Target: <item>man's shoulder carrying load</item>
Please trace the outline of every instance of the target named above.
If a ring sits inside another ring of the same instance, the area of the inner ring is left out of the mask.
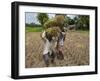
[[[58,37],[61,32],[62,32],[64,28],[63,24],[64,26],[64,16],[60,15],[59,16],[57,15],[54,17],[56,18],[50,19],[46,22],[45,21],[43,28],[44,26],[45,36],[47,38]]]
[[[45,40],[47,39],[52,40],[52,37],[58,37],[61,31],[59,27],[51,27],[53,28],[48,28],[43,31],[41,35],[41,37],[44,41]]]

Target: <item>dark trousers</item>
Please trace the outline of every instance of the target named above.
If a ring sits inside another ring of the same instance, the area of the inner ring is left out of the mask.
[[[51,55],[48,51],[48,53],[43,55],[43,58],[46,65],[48,68],[49,65],[50,59],[53,64],[55,57],[55,55],[53,51],[52,51]]]

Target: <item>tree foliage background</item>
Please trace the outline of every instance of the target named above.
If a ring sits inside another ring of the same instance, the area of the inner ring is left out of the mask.
[[[38,13],[37,17],[41,25],[43,26],[45,22],[49,19],[48,15],[45,13]]]
[[[47,28],[54,27],[55,26],[59,26],[60,28],[65,27],[67,28],[68,27],[71,25],[75,26],[75,29],[78,30],[78,29],[83,30],[89,30],[89,24],[90,20],[88,15],[73,15],[76,16],[72,18],[67,15],[61,14],[56,14],[54,15],[56,16],[51,19],[49,19],[49,17],[47,13],[38,13],[37,18],[40,23],[42,26],[42,27]]]

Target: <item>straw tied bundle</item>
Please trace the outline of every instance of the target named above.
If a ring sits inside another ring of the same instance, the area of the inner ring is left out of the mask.
[[[49,21],[45,22],[44,27],[44,30],[48,33],[46,34],[52,36],[57,37],[58,36],[60,32],[64,30],[64,25],[63,27],[64,23],[64,16],[62,15],[57,15],[54,19],[48,20]]]

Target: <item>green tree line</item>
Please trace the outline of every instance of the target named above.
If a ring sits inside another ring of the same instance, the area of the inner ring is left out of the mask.
[[[38,13],[37,18],[40,24],[39,25],[34,23],[33,25],[33,23],[27,24],[25,25],[30,27],[34,26],[37,27],[42,27],[46,28],[47,27],[58,26],[62,27],[63,26],[67,28],[69,25],[75,25],[75,29],[88,30],[89,30],[89,20],[90,22],[89,17],[88,15],[77,15],[73,18],[70,18],[69,16],[61,14],[57,15],[57,13],[53,19],[49,19],[49,17],[47,13]]]

